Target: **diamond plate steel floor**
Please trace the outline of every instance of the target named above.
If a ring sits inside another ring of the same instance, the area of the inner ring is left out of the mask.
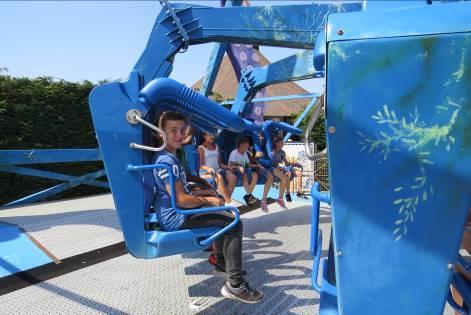
[[[76,314],[285,314],[318,314],[319,295],[312,289],[310,282],[312,259],[309,254],[310,204],[303,202],[292,202],[289,210],[281,210],[277,205],[270,205],[270,214],[263,214],[259,209],[243,215],[244,229],[244,268],[248,273],[247,279],[252,286],[261,289],[265,294],[265,299],[258,304],[250,305],[222,298],[219,291],[225,281],[211,274],[206,253],[196,252],[153,260],[139,260],[127,255],[116,258],[7,294],[0,296],[0,314],[49,314],[53,313]],[[100,196],[12,209],[0,212],[0,220],[20,225],[45,245],[54,255],[65,257],[118,242],[122,240],[110,195]],[[320,224],[324,234],[324,249],[328,248],[330,229],[330,211],[324,204],[321,208]],[[445,314],[452,314],[448,306]]]

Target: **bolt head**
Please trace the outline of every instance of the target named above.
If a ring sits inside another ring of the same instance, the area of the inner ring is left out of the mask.
[[[336,256],[340,257],[343,256],[343,252],[341,251],[337,251],[336,254]]]
[[[334,126],[330,126],[328,129],[328,131],[330,134],[334,134],[336,130]]]
[[[337,33],[340,37],[341,36],[345,33],[344,32],[341,28],[340,31],[339,29]]]

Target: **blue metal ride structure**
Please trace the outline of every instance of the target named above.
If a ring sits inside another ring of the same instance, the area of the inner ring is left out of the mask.
[[[93,120],[127,247],[132,255],[141,258],[153,258],[201,248],[225,231],[216,229],[165,232],[147,228],[156,221],[149,211],[154,191],[150,153],[139,149],[158,150],[149,146],[150,131],[146,127],[164,110],[178,111],[192,116],[192,125],[199,130],[214,133],[222,131],[253,134],[267,132],[276,127],[299,133],[295,128],[267,122],[262,127],[240,117],[248,113],[245,105],[252,100],[256,89],[277,81],[266,67],[243,73],[238,96],[231,111],[206,98],[224,45],[234,43],[300,48],[309,50],[302,55],[305,59],[289,57],[293,70],[298,65],[308,66],[301,78],[318,75],[326,77],[325,109],[329,159],[330,193],[318,193],[318,185],[312,186],[313,212],[311,252],[314,256],[313,287],[321,293],[320,313],[325,314],[437,314],[443,312],[451,277],[469,305],[469,289],[453,271],[468,208],[471,204],[471,80],[471,3],[433,4],[429,1],[378,1],[329,5],[316,5],[214,8],[184,4],[170,4],[163,0],[164,9],[157,18],[146,48],[126,82],[115,82],[95,88],[89,97]],[[212,41],[217,42],[202,95],[166,77],[170,74],[174,55],[188,46]],[[332,224],[331,255],[321,263],[322,236],[318,231],[319,201],[330,203],[332,208]],[[283,80],[296,79],[297,71],[286,72]],[[324,267],[320,286],[317,277],[319,265]],[[197,211],[220,211],[212,208]],[[466,306],[459,311],[469,312]]]

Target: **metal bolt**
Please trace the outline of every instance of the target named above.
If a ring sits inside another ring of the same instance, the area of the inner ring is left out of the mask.
[[[339,29],[337,34],[340,36],[341,36],[345,33],[344,32],[341,28],[340,31]]]
[[[334,126],[330,126],[328,129],[328,131],[330,134],[334,134],[336,130]]]
[[[454,264],[448,264],[447,266],[448,270],[454,270],[455,267]]]
[[[336,254],[336,256],[340,257],[343,256],[343,252],[341,251],[337,251]]]

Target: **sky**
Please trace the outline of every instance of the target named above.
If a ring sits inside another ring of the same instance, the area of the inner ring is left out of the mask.
[[[147,42],[150,32],[161,9],[159,1],[0,1],[0,67],[7,67],[9,75],[16,77],[31,77],[46,76],[73,81],[88,80],[94,82],[106,79],[114,80],[119,79],[125,80],[141,54]],[[190,86],[204,75],[213,43],[191,46],[186,53],[178,54],[174,63],[174,69],[170,77]],[[299,50],[270,47],[261,47],[261,51],[272,62],[296,53]],[[323,81],[316,79],[297,82],[309,92],[321,92]],[[252,1],[252,5],[287,4],[307,4],[313,1]],[[187,0],[182,2],[219,7],[219,0],[211,1],[195,1]]]

